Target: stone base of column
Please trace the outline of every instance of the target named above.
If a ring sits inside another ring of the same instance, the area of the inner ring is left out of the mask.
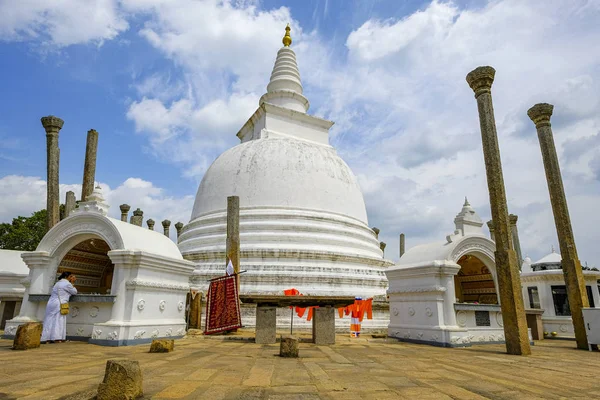
[[[318,345],[326,345],[335,344],[335,308],[327,306],[329,307],[320,307],[314,309],[312,330],[313,342]]]
[[[276,307],[270,306],[257,306],[256,313],[255,343],[259,344],[272,344],[276,343]]]

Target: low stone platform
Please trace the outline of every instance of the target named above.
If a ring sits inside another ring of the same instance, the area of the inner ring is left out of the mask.
[[[43,344],[40,348],[22,352],[11,351],[12,340],[0,340],[0,399],[91,399],[103,379],[107,359],[124,358],[139,361],[143,376],[143,390],[145,399],[300,399],[517,399],[581,399],[600,398],[600,382],[597,375],[600,368],[600,353],[576,350],[574,342],[563,340],[545,340],[535,343],[531,357],[507,356],[502,345],[476,346],[464,349],[452,349],[403,343],[389,339],[376,338],[366,335],[354,339],[346,335],[338,335],[334,346],[321,346],[300,342],[299,358],[279,358],[279,344],[260,345],[240,339],[253,337],[253,333],[242,330],[233,336],[205,337],[199,336],[176,340],[177,352],[150,355],[147,345],[120,347],[103,347],[77,342],[58,344]]]

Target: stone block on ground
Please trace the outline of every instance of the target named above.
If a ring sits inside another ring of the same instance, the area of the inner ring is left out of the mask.
[[[174,340],[161,339],[157,339],[152,341],[149,353],[165,353],[170,352],[174,350]]]
[[[270,306],[258,306],[256,309],[255,343],[260,344],[276,344],[276,307]]]
[[[289,335],[282,335],[280,343],[280,357],[292,357],[296,358],[299,354],[299,338]]]
[[[36,322],[29,322],[31,323],[26,323],[19,326],[16,332],[13,344],[13,350],[24,350],[36,348],[40,348],[40,341],[42,333],[43,327],[42,323]]]
[[[113,400],[120,399],[127,400],[136,399],[143,396],[142,381],[142,373],[138,361],[128,360],[108,360],[106,366],[105,374],[103,382],[99,384],[98,391],[97,400]]]

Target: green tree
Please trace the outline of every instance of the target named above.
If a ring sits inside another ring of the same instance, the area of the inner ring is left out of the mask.
[[[35,250],[37,246],[47,231],[46,224],[46,209],[34,212],[30,217],[19,216],[13,219],[12,223],[0,223],[0,248],[7,249],[25,251],[31,251]]]

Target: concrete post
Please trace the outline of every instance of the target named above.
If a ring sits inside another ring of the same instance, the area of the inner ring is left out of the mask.
[[[518,216],[513,214],[509,214],[509,220],[510,224],[513,247],[517,256],[518,263],[519,269],[523,262],[522,254],[521,249],[517,226]]]
[[[376,238],[377,240],[380,232],[380,229],[376,227],[373,227],[372,229],[375,234]]]
[[[67,218],[74,209],[75,209],[76,205],[76,200],[75,195],[73,191],[68,191],[66,194],[65,209],[65,213],[64,218]]]
[[[146,222],[149,230],[154,230],[155,221],[152,219],[148,219]]]
[[[94,188],[96,164],[98,139],[98,132],[92,129],[87,132],[87,138],[83,177],[81,201],[86,201],[88,196],[93,192]]]
[[[122,204],[121,206],[120,204],[121,217],[121,221],[126,222],[127,222],[128,214],[128,213],[130,209],[130,205],[126,204]]]
[[[169,233],[171,221],[166,219],[162,221],[163,231],[164,235],[168,237],[169,237],[170,233]]]
[[[137,226],[141,227],[143,223],[143,211],[139,208],[137,208],[133,213],[132,217],[130,219],[130,223]]]
[[[562,179],[550,121],[553,110],[553,105],[543,103],[535,105],[526,112],[530,118],[535,124],[540,144],[554,218],[557,231],[562,259],[562,265],[577,345],[581,349],[588,349],[587,336],[581,307],[589,307],[589,303],[584,282],[581,265],[577,252]]]
[[[239,225],[239,196],[231,196],[227,198],[227,226],[226,249],[226,266],[229,260],[231,260],[235,273],[239,273],[240,267],[240,248]],[[238,283],[239,285],[239,278]]]
[[[184,224],[180,222],[177,222],[174,226],[176,230],[177,234],[177,238],[178,240],[180,236],[183,228],[184,226]]]
[[[59,206],[60,206],[59,193],[59,148],[58,146],[59,132],[63,126],[64,120],[54,116],[41,117],[41,122],[46,132],[47,146],[47,228],[50,229],[60,221]]]
[[[490,233],[490,237],[492,241],[495,241],[494,230],[494,228],[493,221],[491,220],[487,222],[487,225]]]
[[[406,234],[402,233],[400,235],[400,243],[399,254],[401,258],[404,253],[405,253],[405,235]]]
[[[516,255],[512,247],[509,221],[498,139],[496,129],[491,92],[491,88],[495,75],[495,70],[490,66],[476,68],[467,75],[466,80],[474,92],[478,107],[484,156],[492,216],[494,222],[496,247],[495,256],[500,300],[503,318],[507,353],[518,355],[526,355],[531,354],[527,325],[522,296],[519,268]]]

